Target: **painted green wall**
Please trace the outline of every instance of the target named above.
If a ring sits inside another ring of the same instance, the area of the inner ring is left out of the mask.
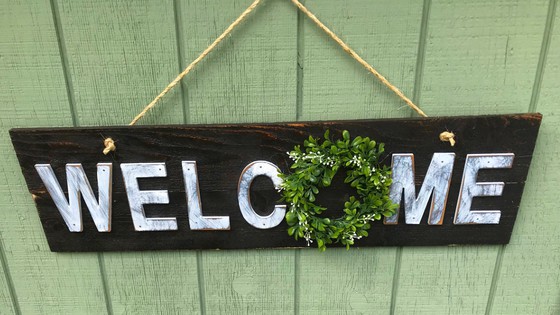
[[[0,0],[0,295],[0,314],[187,314],[191,313],[226,314],[343,314],[560,314],[560,195],[556,190],[560,183],[560,108],[560,14],[556,0],[474,0],[470,1],[414,0],[306,0],[305,4],[367,60],[417,102],[430,116],[527,112],[539,111],[545,116],[518,218],[510,245],[410,248],[329,249],[324,254],[313,250],[186,251],[168,252],[57,254],[49,251],[35,208],[22,177],[6,130],[13,127],[111,125],[125,124],[250,4],[251,0],[92,1],[88,0]],[[398,117],[415,116],[407,107],[352,60],[292,6],[289,0],[265,0],[261,7],[144,120],[142,124],[249,122]]]

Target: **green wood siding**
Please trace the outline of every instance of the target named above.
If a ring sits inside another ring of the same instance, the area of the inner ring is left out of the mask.
[[[307,6],[369,62],[418,103],[431,116],[539,111],[545,115],[511,244],[504,246],[412,247],[392,248],[330,249],[323,253],[313,250],[183,251],[167,252],[58,254],[49,251],[35,208],[20,171],[7,132],[11,127],[114,125],[126,124],[253,1],[243,0],[90,1],[86,0],[0,0],[0,293],[0,314],[289,314],[560,314],[560,195],[557,191],[560,175],[560,118],[557,101],[560,97],[560,15],[556,0],[505,1],[305,0]],[[140,124],[216,123],[402,117],[415,116],[407,107],[350,58],[287,0],[263,0],[263,4],[160,104]]]

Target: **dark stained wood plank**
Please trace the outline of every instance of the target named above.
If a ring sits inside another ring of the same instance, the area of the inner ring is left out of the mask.
[[[514,115],[310,122],[262,124],[196,125],[28,129],[12,129],[10,133],[23,173],[37,206],[51,250],[56,251],[103,251],[177,249],[229,249],[283,247],[302,247],[306,245],[304,240],[296,241],[286,233],[287,225],[283,223],[273,229],[261,230],[254,228],[244,221],[237,204],[237,185],[241,171],[249,163],[256,160],[266,160],[276,164],[283,170],[288,170],[289,161],[286,153],[310,135],[319,137],[329,128],[333,137],[339,137],[343,130],[349,130],[352,136],[368,136],[385,144],[387,156],[384,162],[390,164],[390,153],[415,153],[417,192],[434,152],[455,152],[456,157],[444,221],[441,226],[430,226],[426,224],[427,212],[419,225],[406,225],[401,211],[399,224],[390,226],[376,221],[372,226],[369,237],[356,241],[356,246],[430,245],[467,244],[504,244],[508,242],[514,225],[541,120],[541,114],[520,114]],[[65,163],[82,163],[92,186],[96,192],[96,164],[100,162],[113,162],[113,201],[112,232],[98,233],[84,204],[83,208],[84,232],[70,233],[34,168],[36,163],[50,163],[65,190]],[[453,221],[466,155],[473,153],[515,153],[514,166],[510,169],[481,170],[477,181],[504,181],[506,185],[502,197],[474,198],[473,209],[500,209],[502,213],[500,225],[454,225]],[[166,205],[145,205],[147,216],[170,216],[178,218],[178,231],[138,232],[134,231],[119,163],[166,162],[168,177],[140,180],[141,189],[165,189],[169,191],[170,204]],[[188,226],[187,208],[180,163],[185,160],[196,160],[204,215],[230,215],[231,231],[191,231]],[[342,172],[331,186],[319,194],[318,202],[328,207],[328,216],[337,217],[337,210],[353,190],[342,183]],[[280,197],[268,180],[256,180],[252,190],[253,206],[263,214],[271,210]],[[118,150],[106,156],[102,154],[103,136],[115,139]],[[454,147],[440,141],[438,135],[445,130],[454,131],[458,144]]]

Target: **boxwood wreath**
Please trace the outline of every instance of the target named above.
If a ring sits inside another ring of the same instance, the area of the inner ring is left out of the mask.
[[[389,188],[391,184],[390,168],[380,164],[380,157],[384,151],[384,144],[376,142],[368,137],[358,137],[351,139],[348,131],[343,131],[341,140],[330,140],[328,129],[324,135],[324,140],[310,136],[303,144],[303,150],[299,145],[294,147],[293,151],[287,153],[294,162],[291,166],[292,173],[281,173],[280,177],[284,180],[280,188],[282,195],[282,200],[290,204],[285,217],[288,225],[288,234],[295,237],[295,239],[304,238],[308,246],[315,241],[319,250],[323,252],[328,244],[341,243],[349,249],[356,239],[368,236],[368,231],[371,226],[370,222],[392,216],[395,212],[398,206],[389,199]],[[342,167],[346,172],[345,183],[356,189],[357,196],[351,196],[344,204],[343,215],[336,219],[324,218],[319,215],[328,209],[314,203],[321,188],[329,187],[335,175]]]

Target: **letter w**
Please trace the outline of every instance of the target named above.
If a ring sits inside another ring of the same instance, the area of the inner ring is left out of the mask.
[[[110,232],[111,224],[112,170],[112,163],[101,163],[97,164],[97,175],[99,199],[97,201],[81,164],[77,163],[75,164],[66,164],[66,173],[69,201],[67,200],[59,182],[56,177],[50,164],[36,164],[35,167],[45,186],[68,227],[71,232],[80,232],[83,230],[82,223],[82,216],[80,195],[82,195],[95,224],[99,232]]]

